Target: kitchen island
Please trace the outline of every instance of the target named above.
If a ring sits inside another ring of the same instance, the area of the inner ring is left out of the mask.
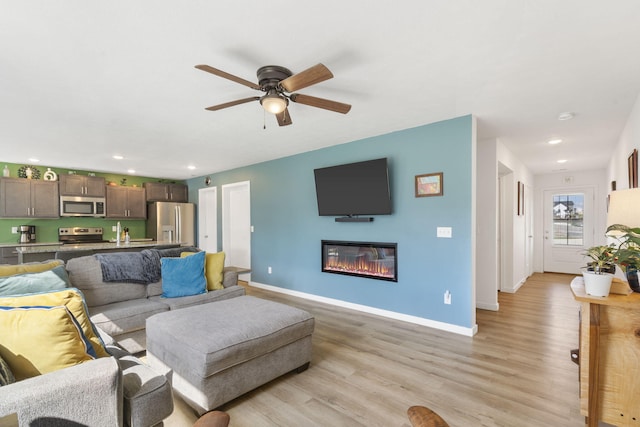
[[[41,261],[52,259],[58,259],[67,260],[76,257],[114,251],[125,252],[123,251],[136,252],[150,248],[160,249],[181,247],[182,245],[174,242],[152,241],[145,240],[143,241],[133,241],[129,243],[122,243],[118,244],[114,242],[93,243],[71,244],[52,244],[46,245],[40,244],[36,244],[32,246],[20,246],[15,248],[18,255],[18,263]]]

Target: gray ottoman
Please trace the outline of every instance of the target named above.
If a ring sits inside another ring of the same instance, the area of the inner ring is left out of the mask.
[[[310,362],[314,319],[310,314],[302,310],[282,304],[249,296],[241,296],[229,299],[153,315],[146,322],[147,344],[147,360],[151,367],[167,376],[176,392],[200,414],[212,410],[229,401],[292,370],[304,371]]]

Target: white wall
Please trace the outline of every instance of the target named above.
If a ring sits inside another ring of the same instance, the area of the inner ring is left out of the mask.
[[[512,236],[503,235],[503,240],[502,244],[507,246],[511,242],[512,248],[512,259],[503,259],[502,262],[511,262],[512,266],[510,276],[506,278],[501,290],[505,292],[515,292],[524,282],[531,272],[526,270],[531,263],[526,261],[526,248],[527,234],[525,216],[523,215],[518,216],[515,202],[517,199],[517,185],[518,181],[525,183],[525,194],[534,190],[534,176],[527,167],[509,150],[499,141],[497,141],[497,161],[501,163],[512,171],[513,175],[511,183],[512,207],[510,213],[513,223]],[[534,206],[525,206],[525,215],[535,215],[537,205],[534,202]],[[505,211],[508,216],[509,212],[508,207]],[[508,237],[511,241],[505,242]],[[533,232],[535,232],[535,223]]]
[[[616,181],[618,190],[629,188],[627,164],[627,159],[634,149],[640,149],[640,95],[639,95],[628,119],[625,128],[621,134],[617,145],[613,153],[608,166],[606,174],[608,184],[612,181]]]
[[[497,235],[498,217],[498,179],[497,144],[495,140],[478,140],[476,186],[477,202],[481,206],[476,211],[476,219],[477,225],[476,234],[477,238],[476,253],[476,308],[498,311],[498,299],[497,295],[498,285],[498,246]]]

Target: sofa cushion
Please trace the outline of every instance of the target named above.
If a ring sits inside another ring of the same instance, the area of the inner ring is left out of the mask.
[[[92,346],[84,335],[80,326],[69,310],[64,306],[47,307],[42,305],[31,307],[0,307],[0,328],[2,332],[2,344],[0,348],[0,356],[6,360],[17,380],[29,378],[75,365],[96,358]]]
[[[40,272],[19,274],[4,277],[0,277],[0,295],[16,295],[43,292],[63,289],[69,287],[69,280],[68,275],[63,265],[59,265],[50,270]]]
[[[116,337],[122,334],[139,330],[144,329],[146,319],[151,315],[169,310],[168,306],[159,302],[152,301],[145,298],[128,300],[101,306],[93,307],[89,307],[89,312],[92,321],[96,326],[109,335]]]
[[[33,273],[41,272],[49,270],[61,265],[64,265],[64,262],[60,260],[49,260],[41,262],[34,262],[15,265],[0,265],[0,276],[9,276],[18,274]]]
[[[207,290],[209,291],[223,289],[223,271],[225,259],[225,252],[218,252],[216,253],[206,253],[205,258],[205,276],[207,283]],[[180,256],[183,257],[195,254],[197,252],[182,252]]]
[[[161,258],[162,280],[162,284],[163,290],[162,297],[168,298],[179,297],[202,294],[207,292],[207,285],[204,273],[205,259],[205,252],[199,252],[185,258]]]
[[[231,287],[193,296],[188,296],[173,298],[163,298],[160,296],[150,297],[149,300],[165,304],[171,310],[176,310],[178,309],[207,303],[245,295],[245,289],[241,286],[235,286]]]
[[[93,256],[84,256],[71,259],[67,262],[67,269],[72,286],[79,288],[84,294],[89,307],[142,298],[146,297],[146,285],[130,283],[114,282],[104,282],[102,278],[102,270],[100,262]]]
[[[0,306],[14,307],[27,306],[58,306],[63,305],[67,307],[79,324],[82,329],[84,335],[90,342],[94,352],[99,357],[109,356],[104,347],[104,343],[100,337],[100,334],[90,320],[87,307],[82,292],[74,288],[69,288],[52,292],[46,292],[34,294],[10,296],[0,298]]]
[[[15,378],[11,370],[5,360],[0,356],[0,386],[3,386],[11,384],[15,382]]]

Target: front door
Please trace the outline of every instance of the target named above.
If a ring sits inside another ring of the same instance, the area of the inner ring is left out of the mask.
[[[580,274],[580,268],[585,266],[586,261],[582,253],[586,248],[593,246],[594,232],[594,189],[587,187],[544,191],[544,244],[543,251],[544,271],[572,274]]]

